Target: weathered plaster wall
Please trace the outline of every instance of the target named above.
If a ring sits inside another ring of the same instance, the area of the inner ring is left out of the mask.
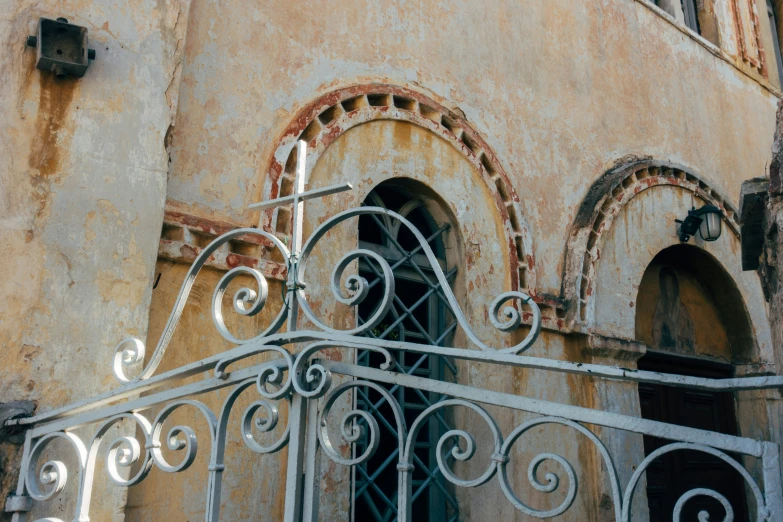
[[[0,59],[3,133],[0,144],[4,260],[0,294],[8,301],[0,321],[5,369],[0,399],[35,398],[50,408],[115,385],[109,371],[113,345],[127,335],[145,336],[153,276],[161,275],[150,309],[150,346],[154,345],[184,275],[184,267],[161,261],[155,266],[164,195],[169,209],[234,224],[254,225],[261,221],[246,205],[260,199],[269,180],[266,169],[282,135],[310,101],[344,86],[384,82],[422,93],[464,117],[497,156],[520,199],[521,216],[530,227],[538,294],[561,294],[565,247],[576,211],[595,180],[624,156],[651,157],[689,166],[724,195],[736,200],[738,179],[767,165],[775,99],[766,80],[741,60],[732,24],[719,19],[721,50],[707,46],[641,2],[630,0],[465,3],[348,1],[326,9],[318,2],[195,1],[188,17],[189,2],[97,2],[10,4],[0,19],[1,38],[15,51]],[[324,216],[358,202],[378,183],[395,175],[419,179],[442,195],[459,224],[465,273],[456,287],[473,324],[492,341],[485,315],[486,302],[512,281],[502,226],[477,171],[436,136],[406,124],[374,122],[353,130],[329,147],[310,175],[313,187],[351,179],[356,193],[311,203],[307,232]],[[600,266],[595,331],[633,338],[634,314],[628,305],[655,250],[677,241],[668,225],[690,205],[689,198],[668,194],[664,203],[627,212]],[[633,387],[525,371],[497,371],[469,364],[459,377],[472,385],[638,415]],[[66,17],[88,26],[99,55],[84,80],[56,82],[38,73],[22,44],[41,14]],[[247,450],[235,438],[230,449],[224,518],[279,518],[282,502],[281,464],[287,454],[247,460]],[[156,471],[131,494],[126,517],[141,520],[201,516],[206,470],[203,453],[189,471],[172,477]],[[537,432],[530,448],[560,446],[585,483],[570,517],[601,517],[606,490],[595,456],[563,430]],[[194,292],[197,307],[187,311],[167,368],[226,349],[203,312],[220,274],[208,269]],[[585,339],[547,331],[531,354],[574,361],[598,360],[603,355],[585,346]],[[760,353],[771,361],[772,346],[757,281],[737,276],[755,327]],[[460,491],[468,515],[475,519],[499,518],[511,510],[497,490]],[[324,467],[325,518],[344,518],[348,508],[345,472]],[[733,275],[738,268],[738,247],[729,233],[715,248]],[[639,457],[641,437],[610,437],[611,448]],[[634,224],[651,233],[651,245],[638,245],[629,231]],[[500,414],[504,433],[525,416]],[[171,421],[199,426],[198,418],[184,411]],[[95,502],[121,518],[116,498]],[[627,481],[633,462],[621,461],[620,477]],[[333,266],[334,252],[323,257],[322,276]],[[320,312],[333,313],[327,301],[315,296]],[[347,325],[348,314],[333,314],[328,320]],[[520,472],[518,495],[531,492]],[[602,361],[616,365],[617,354]]]
[[[606,0],[576,5],[568,0],[539,3],[498,2],[483,4],[345,2],[327,9],[313,3],[194,2],[189,23],[177,124],[171,136],[171,171],[166,202],[171,211],[244,225],[266,223],[246,206],[267,196],[267,187],[278,179],[265,171],[287,129],[307,126],[303,114],[311,101],[347,86],[384,82],[421,93],[461,115],[487,143],[507,173],[531,235],[529,243],[536,262],[536,292],[558,296],[563,285],[565,247],[576,211],[596,179],[624,156],[651,157],[689,167],[729,200],[736,200],[739,173],[766,166],[776,99],[767,81],[741,58],[727,2],[716,2],[719,49],[677,27],[640,1]],[[474,213],[491,209],[479,177],[432,133],[403,123],[371,122],[347,132],[321,152],[307,182],[310,188],[346,181],[354,182],[355,192],[308,203],[308,232],[324,217],[360,202],[375,185],[391,177],[412,177],[435,189],[448,203],[461,228],[467,271],[457,285],[474,325],[487,327],[482,304],[506,285],[509,276],[487,259],[507,260],[507,249],[495,243],[504,225]],[[613,261],[597,264],[602,295],[596,296],[594,330],[610,336],[634,337],[634,311],[630,306],[647,265],[658,250],[676,242],[675,230],[667,225],[690,208],[690,199],[669,196],[663,206],[629,208],[624,219],[643,221],[641,230],[653,229],[653,246],[635,242],[626,222],[614,224],[621,236]],[[480,365],[467,365],[458,378],[477,386],[639,415],[635,387],[522,371],[499,371]],[[596,456],[566,431],[537,431],[529,448],[550,449],[553,442],[577,468],[583,487],[571,516],[605,517],[607,486]],[[546,333],[531,354],[571,360],[633,365],[641,349],[615,352],[587,347],[585,339]],[[495,486],[459,492],[466,516],[475,520],[516,516]],[[323,466],[322,516],[341,518],[348,513],[347,473],[338,466]],[[643,453],[641,437],[604,432],[612,452],[634,456],[620,461],[620,479],[626,482]],[[757,281],[743,282],[760,348],[768,357],[772,350]],[[314,304],[332,323],[347,326],[352,318],[312,286]],[[141,485],[128,515],[142,520],[151,512],[142,505],[159,501],[160,487]],[[268,492],[254,515],[274,518],[281,507],[278,497]],[[557,501],[533,496],[523,476],[516,484],[518,494],[542,508]],[[738,261],[736,240],[728,231],[717,255]],[[201,344],[211,339],[210,325],[193,320],[191,336]],[[340,248],[317,257],[324,283]],[[184,477],[167,477],[177,491],[204,486]],[[504,433],[525,417],[499,412]],[[232,483],[228,498],[247,498],[248,484]],[[227,503],[224,517],[245,516],[242,502]],[[330,237],[330,246],[349,245],[350,234]],[[280,460],[262,466],[276,477]],[[615,297],[602,300],[620,277]],[[153,312],[154,322],[169,311],[163,307]],[[477,266],[469,267],[475,251],[482,252]],[[495,267],[484,280],[478,267]],[[636,508],[643,510],[646,502],[640,490]],[[462,469],[470,474],[482,467],[475,463]]]
[[[3,303],[0,312],[0,400],[34,399],[44,411],[116,386],[110,371],[114,345],[128,334],[143,335],[146,329],[153,268],[156,259],[168,168],[163,138],[176,110],[176,81],[189,1],[127,3],[114,1],[36,2],[5,0],[0,8],[0,40],[5,51],[0,59],[0,193],[0,295]],[[59,79],[35,69],[35,51],[25,47],[25,36],[33,34],[40,16],[52,18],[63,17],[88,28],[91,47],[97,49],[97,57],[83,79]],[[97,491],[97,520],[122,520],[121,491],[102,499]],[[69,518],[69,502],[58,502],[47,514]],[[3,477],[3,498],[12,480]]]
[[[253,453],[242,441],[239,429],[241,416],[249,404],[260,397],[252,386],[240,398],[232,411],[227,447],[222,502],[222,520],[281,520],[284,500],[287,449],[270,456]],[[209,459],[209,438],[204,417],[196,408],[186,407],[175,413],[165,424],[165,430],[178,425],[190,426],[199,433],[199,450],[195,461],[186,471],[176,474],[165,473],[156,468],[139,486],[129,488],[125,518],[130,521],[203,519],[204,515]],[[226,350],[233,346],[219,335],[212,321],[211,310],[213,292],[223,272],[205,268],[200,274],[189,298],[187,307],[159,370],[166,371]],[[185,277],[188,265],[159,261],[154,270],[158,283],[153,292],[147,346],[154,346],[160,337]],[[239,318],[231,311],[231,303],[228,297],[224,300],[228,329],[239,338],[251,338],[280,311],[281,283],[272,280],[269,287],[270,303],[254,318]],[[198,397],[214,411],[218,413],[231,388]],[[254,282],[241,277],[231,284],[227,293],[231,297],[239,287],[254,287]],[[283,423],[271,434],[259,435],[258,440],[270,443],[282,434]],[[165,451],[165,458],[174,464],[182,460],[181,452]],[[263,361],[265,357],[255,357],[233,367],[238,368]],[[282,421],[288,416],[286,401],[280,401],[280,413]],[[188,382],[199,381],[205,376],[201,374],[190,378]]]
[[[286,6],[243,5],[235,10],[230,4],[205,2],[194,5],[183,73],[182,104],[173,138],[169,205],[200,215],[224,214],[240,222],[253,223],[256,217],[244,209],[259,197],[267,174],[263,170],[281,132],[308,101],[339,86],[382,81],[417,89],[462,112],[495,151],[511,176],[533,235],[540,292],[559,294],[564,242],[575,210],[594,179],[627,153],[666,159],[691,167],[735,199],[737,175],[753,167],[761,171],[768,160],[775,96],[641,3],[628,0],[607,0],[582,4],[558,0],[541,4],[495,2],[490,5],[455,4],[444,7],[424,2],[413,5],[359,2],[326,10],[300,3]],[[248,25],[242,32],[231,28]],[[471,27],[469,38],[462,28]]]

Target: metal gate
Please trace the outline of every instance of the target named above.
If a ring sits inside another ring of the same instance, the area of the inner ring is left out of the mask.
[[[443,288],[433,272],[428,259],[420,252],[419,243],[400,222],[389,215],[368,214],[359,218],[359,248],[373,251],[388,262],[395,280],[395,296],[386,317],[363,336],[378,340],[390,340],[434,346],[449,346],[458,323],[448,311],[448,304]],[[371,458],[355,467],[352,512],[354,520],[383,522],[396,519],[398,513],[396,480],[395,443],[398,435],[396,426],[385,420],[393,418],[393,412],[385,397],[367,387],[356,388],[356,403],[358,408],[367,411],[379,420],[379,449]],[[448,483],[439,471],[435,441],[452,428],[443,414],[435,414],[426,422],[414,444],[412,456],[415,466],[412,482],[412,508],[420,517],[435,522],[459,520],[459,505]],[[449,267],[444,239],[451,223],[438,224],[429,212],[423,199],[415,191],[390,181],[377,187],[365,198],[365,204],[394,211],[412,222],[426,239],[449,283],[457,273],[457,267]],[[393,372],[444,381],[457,375],[457,366],[447,358],[426,354],[391,351],[394,363]],[[424,409],[448,397],[444,395],[395,385],[384,385],[396,400],[406,422],[413,422]],[[371,259],[359,258],[359,273],[368,283],[370,291],[357,310],[358,324],[365,324],[383,298],[382,275]],[[360,349],[356,360],[359,365],[372,367],[383,361],[379,354]],[[356,449],[360,454],[367,449],[367,433],[357,442]]]
[[[115,349],[113,373],[122,384],[116,390],[30,418],[13,420],[7,423],[27,428],[20,476],[15,493],[5,503],[15,522],[25,521],[33,503],[55,498],[70,480],[78,483],[74,521],[88,521],[97,464],[104,461],[110,480],[120,488],[138,485],[154,467],[174,474],[190,467],[200,445],[209,436],[209,477],[205,495],[206,521],[219,521],[229,416],[241,392],[254,388],[259,397],[241,416],[240,432],[249,449],[267,455],[288,448],[284,519],[293,522],[317,520],[319,496],[318,471],[321,457],[368,473],[366,464],[378,451],[382,428],[393,434],[394,447],[383,467],[396,473],[396,494],[384,496],[388,514],[380,517],[405,521],[424,518],[411,509],[422,482],[414,479],[415,470],[426,466],[415,450],[428,420],[455,408],[464,408],[481,421],[488,436],[478,440],[468,427],[445,426],[431,442],[436,466],[427,470],[427,477],[441,477],[447,493],[496,481],[513,508],[536,518],[551,518],[566,512],[575,502],[578,480],[573,464],[559,454],[546,452],[534,456],[526,472],[530,487],[545,494],[559,491],[563,501],[549,510],[534,509],[514,492],[509,470],[513,446],[524,434],[541,425],[560,425],[588,438],[600,457],[614,520],[631,521],[633,500],[646,469],[664,454],[682,450],[702,452],[726,461],[743,480],[757,520],[783,521],[778,444],[671,425],[624,415],[477,388],[409,371],[394,358],[425,356],[639,383],[652,383],[705,390],[728,391],[782,388],[783,377],[763,377],[714,380],[559,361],[520,355],[534,344],[541,328],[541,313],[531,298],[519,290],[500,294],[489,306],[489,321],[500,332],[514,332],[523,322],[523,309],[530,315],[528,335],[517,345],[500,349],[485,345],[474,333],[459,306],[439,260],[428,240],[406,216],[379,206],[365,206],[336,214],[317,227],[306,242],[302,241],[303,201],[350,189],[349,184],[304,192],[304,146],[300,145],[295,195],[253,206],[257,208],[294,204],[293,240],[290,249],[274,235],[251,227],[225,233],[205,248],[191,266],[158,345],[145,363],[145,346],[139,339],[125,339]],[[357,308],[379,284],[377,302],[354,328],[339,330],[324,323],[308,304],[307,265],[316,244],[339,223],[361,216],[389,220],[408,230],[417,244],[399,257],[423,256],[429,264],[428,293],[434,287],[470,346],[450,349],[431,337],[422,343],[386,338],[377,331],[397,300],[393,265],[374,248],[359,248],[345,254],[332,271],[331,290],[338,302]],[[257,287],[240,289],[233,297],[234,310],[243,316],[257,316],[269,298],[266,278],[257,270],[240,266],[225,274],[214,290],[211,314],[218,332],[237,347],[170,371],[157,373],[196,277],[205,262],[222,244],[244,235],[262,236],[280,252],[288,266],[284,306],[266,330],[249,340],[237,339],[226,326],[221,306],[229,284],[239,275],[254,278]],[[614,465],[614,456],[588,425],[662,438],[672,441],[644,457],[626,483],[621,483]],[[196,408],[208,423],[209,433],[199,433],[189,426],[176,426],[164,434],[164,423],[179,408]],[[722,494],[710,489],[694,488],[680,497],[672,517],[677,522],[687,502],[694,497],[711,497],[723,506],[726,521],[733,520],[733,508]],[[478,477],[464,479],[454,473],[455,462],[469,462],[480,446],[492,455],[486,468]],[[395,390],[402,388],[439,399],[427,403],[416,416],[406,415]],[[525,412],[535,416],[504,434],[490,411],[496,408]],[[66,441],[79,469],[69,470],[59,458],[39,463],[48,445],[55,440]],[[360,401],[340,420],[340,441],[336,441],[326,419],[347,393]],[[359,364],[318,358],[321,351],[336,347],[369,356]],[[121,436],[100,450],[110,428],[120,422],[135,425],[137,436]],[[231,390],[219,411],[210,410],[198,397],[227,387]],[[732,455],[761,459],[763,476],[759,484]],[[270,432],[282,421],[286,427],[275,443],[261,445],[253,431]],[[238,367],[257,354],[272,354],[270,362]],[[538,468],[546,461],[561,471],[546,473],[542,482]],[[162,447],[181,455],[178,463],[168,462]],[[290,403],[286,420],[280,420],[279,402]],[[203,380],[182,384],[182,380],[208,371]],[[81,439],[74,430],[91,428],[90,439]],[[365,269],[353,274],[348,269],[361,259]],[[379,400],[386,404],[389,414],[378,416]],[[369,475],[354,487],[372,487]],[[353,448],[347,455],[339,446],[345,441]],[[704,511],[697,516],[702,522],[709,517]],[[300,319],[311,325],[300,330]],[[367,281],[368,271],[379,281]],[[154,418],[145,412],[158,410]]]

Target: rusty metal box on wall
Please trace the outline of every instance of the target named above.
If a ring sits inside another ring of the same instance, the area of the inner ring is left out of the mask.
[[[37,29],[37,35],[28,37],[26,45],[37,48],[37,69],[53,72],[58,77],[68,76],[83,77],[89,66],[89,60],[95,59],[95,53],[94,49],[88,49],[87,28],[70,23],[64,18],[53,19],[40,18]]]

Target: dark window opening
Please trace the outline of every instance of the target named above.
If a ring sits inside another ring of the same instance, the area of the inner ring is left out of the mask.
[[[682,0],[682,7],[686,26],[695,32],[701,34],[699,19],[699,13],[696,0]]]
[[[445,304],[445,299],[431,266],[414,235],[400,221],[377,215],[366,215],[359,218],[359,247],[379,253],[393,268],[395,279],[395,299],[391,309],[383,320],[368,335],[380,339],[444,346],[449,345],[456,323]],[[389,521],[397,519],[397,432],[391,407],[381,394],[370,388],[359,388],[356,395],[357,408],[370,412],[378,421],[380,430],[380,449],[365,463],[354,467],[354,521]],[[459,510],[452,488],[439,471],[435,453],[437,443],[441,435],[450,429],[448,416],[442,412],[431,417],[419,434],[414,447],[413,510],[416,519],[439,521],[459,520]],[[423,200],[409,187],[384,184],[374,190],[364,202],[365,206],[380,206],[399,213],[417,227],[429,243],[449,281],[457,273],[447,265],[443,235],[449,227],[438,225],[427,209]],[[451,361],[438,357],[397,350],[391,352],[396,362],[393,371],[437,380],[452,379],[457,370]],[[400,404],[408,429],[427,407],[448,397],[416,389],[390,385],[383,385]],[[360,323],[373,315],[384,294],[380,267],[370,258],[361,258],[358,270],[371,286],[368,296],[359,306],[358,319]],[[384,356],[375,352],[365,351],[358,354],[358,363],[377,368],[384,360]],[[356,455],[367,450],[366,430],[364,439],[356,443]]]
[[[773,46],[773,51],[775,56],[779,79],[781,88],[783,88],[783,58],[781,54],[780,42],[778,32],[778,27],[775,10],[773,5],[772,0],[767,0],[767,10]]]
[[[675,13],[673,12],[672,5],[672,0],[653,0],[653,3],[658,7],[670,15],[675,17]]]

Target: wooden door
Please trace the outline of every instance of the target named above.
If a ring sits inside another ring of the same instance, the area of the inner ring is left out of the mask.
[[[725,496],[734,509],[736,522],[746,522],[748,518],[744,484],[740,475],[728,464],[714,456],[694,451],[677,451],[661,456],[647,470],[647,491],[651,522],[671,522],[676,501],[686,492],[697,487],[712,489]],[[642,418],[733,435],[738,434],[733,393],[717,393],[647,384],[639,384]],[[639,361],[639,369],[684,375],[713,378],[732,377],[732,366],[658,354],[648,354]],[[687,501],[681,520],[697,520],[699,511],[706,510],[710,515],[710,520],[724,520],[725,514],[724,509],[715,499],[699,496]],[[645,455],[671,442],[659,438],[644,436]]]

